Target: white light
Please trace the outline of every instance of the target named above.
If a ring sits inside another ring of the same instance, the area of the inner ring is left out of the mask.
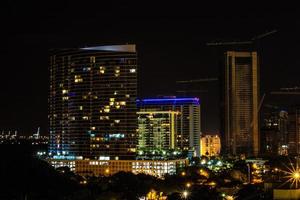
[[[130,73],[135,73],[136,71],[136,69],[130,69]]]

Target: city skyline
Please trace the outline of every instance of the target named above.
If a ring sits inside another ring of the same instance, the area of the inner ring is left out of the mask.
[[[1,80],[2,97],[1,101],[3,116],[0,120],[3,129],[16,129],[20,132],[34,132],[40,125],[42,134],[47,134],[47,91],[48,85],[47,74],[49,49],[59,47],[80,47],[105,44],[126,43],[136,43],[139,54],[140,75],[138,97],[154,97],[158,95],[176,95],[175,87],[176,81],[183,80],[214,77],[218,76],[218,68],[214,49],[205,45],[207,42],[218,41],[244,40],[277,28],[277,33],[261,41],[262,61],[261,67],[262,92],[276,90],[281,87],[292,87],[298,85],[297,70],[295,66],[300,65],[296,55],[298,43],[299,24],[296,11],[291,7],[283,6],[278,13],[279,8],[261,4],[260,9],[250,5],[249,9],[236,11],[236,9],[227,7],[229,12],[219,8],[206,10],[176,5],[174,9],[169,9],[168,5],[149,5],[150,10],[155,9],[155,13],[141,8],[137,9],[139,5],[123,4],[103,4],[105,11],[101,12],[94,12],[84,11],[84,8],[97,9],[84,4],[73,4],[63,3],[57,8],[49,3],[44,5],[40,3],[35,4],[31,2],[21,3],[7,3],[3,15],[4,19],[8,19],[4,25],[8,32],[4,34],[5,41],[1,48],[4,65],[9,66],[4,68],[4,74],[17,74],[12,79],[5,75]],[[203,113],[202,126],[203,132],[219,132],[217,88],[199,97],[207,102],[202,109]],[[93,27],[93,30],[77,28],[79,27]],[[152,81],[155,76],[157,81]]]
[[[0,175],[2,183],[0,199],[59,199],[98,200],[102,199],[131,200],[183,200],[300,199],[300,61],[299,57],[300,35],[300,14],[298,6],[280,2],[172,2],[90,1],[78,2],[69,0],[29,1],[5,1],[0,8],[1,36],[0,54],[1,58],[0,99],[0,152],[1,156]]]

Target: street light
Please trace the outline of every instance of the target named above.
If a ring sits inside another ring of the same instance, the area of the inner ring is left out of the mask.
[[[183,191],[183,197],[186,199],[188,195],[188,192],[187,191]]]
[[[300,172],[299,171],[295,171],[292,175],[293,178],[295,179],[299,179],[300,177]]]
[[[186,183],[186,187],[189,188],[191,187],[191,183],[187,182],[189,183]]]

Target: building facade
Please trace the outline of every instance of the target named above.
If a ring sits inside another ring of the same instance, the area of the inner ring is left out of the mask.
[[[137,136],[136,132],[137,126],[136,114],[137,80],[137,55],[135,45],[113,45],[109,46],[100,46],[83,48],[65,49],[56,49],[51,51],[50,62],[49,117],[50,140],[49,151],[50,155],[61,157],[74,157],[81,156],[96,159],[100,157],[108,157],[111,159],[130,159],[135,155],[136,141]]]
[[[177,133],[175,146],[182,150],[194,152],[192,153],[196,156],[200,156],[200,140],[201,128],[200,103],[198,98],[186,98],[166,97],[168,98],[163,98],[143,99],[137,100],[137,105],[139,110],[148,111],[173,111],[179,113],[177,120],[177,124],[176,133]]]
[[[266,110],[264,111],[262,115],[261,134],[261,149],[262,153],[266,154],[281,155],[288,155],[288,117],[288,112],[284,110],[280,110],[277,108],[278,109]]]
[[[288,154],[291,155],[299,155],[300,151],[300,111],[300,107],[298,106],[292,106],[289,108],[288,117]]]
[[[222,99],[221,103],[222,109],[221,126],[222,146],[224,154],[238,155],[242,154],[251,155],[258,155],[260,148],[260,144],[258,110],[259,89],[258,58],[256,52],[227,51],[225,54],[225,63],[222,67],[222,93],[221,97]]]
[[[166,174],[172,175],[179,171],[177,170],[187,166],[188,166],[188,159],[164,160],[57,160],[51,159],[47,161],[56,168],[61,167],[69,167],[71,171],[82,176],[110,176],[121,171],[126,172],[131,172],[135,174],[143,173],[146,174],[162,178]]]
[[[221,148],[221,144],[220,137],[217,135],[206,135],[201,137],[200,146],[201,146],[200,155],[203,156],[218,156],[220,154]]]
[[[171,111],[146,111],[140,110],[142,111],[137,112],[138,116],[138,141],[137,150],[143,154],[153,154],[165,152],[171,150],[175,150],[176,146],[177,130],[177,125],[180,114],[179,112]]]

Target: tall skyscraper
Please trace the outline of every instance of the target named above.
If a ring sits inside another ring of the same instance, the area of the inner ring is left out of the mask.
[[[135,45],[112,45],[110,46],[102,46],[68,49],[56,49],[51,51],[50,64],[49,116],[50,140],[49,152],[52,156],[71,157],[81,156],[96,159],[103,157],[111,159],[130,159],[135,155],[135,151],[137,138],[136,132],[137,128],[136,109],[137,85],[137,57]]]
[[[233,51],[227,51],[225,54],[225,63],[222,70],[222,105],[222,113],[221,111],[222,119],[221,127],[222,143],[223,153],[227,154],[236,155],[244,154],[251,155],[258,155],[260,148],[258,120],[258,104],[259,92],[258,63],[257,52]]]
[[[138,100],[137,103],[139,109],[147,110],[151,110],[155,109],[157,111],[174,111],[180,113],[178,116],[176,146],[182,150],[191,151],[197,156],[201,155],[200,154],[200,135],[201,131],[200,110],[200,104],[198,98],[185,98],[167,97],[169,98],[164,98],[144,99]]]

